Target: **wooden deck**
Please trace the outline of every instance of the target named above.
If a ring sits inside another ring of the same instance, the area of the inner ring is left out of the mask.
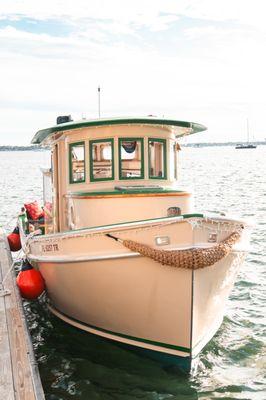
[[[0,400],[41,400],[45,399],[37,365],[34,355],[30,335],[26,323],[21,299],[16,285],[14,268],[8,273],[12,264],[12,260],[7,241],[6,236],[0,227]],[[1,284],[4,278],[4,286]]]

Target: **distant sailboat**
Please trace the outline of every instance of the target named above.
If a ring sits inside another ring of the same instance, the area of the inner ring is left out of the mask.
[[[256,145],[249,142],[249,122],[247,118],[247,142],[245,143],[237,144],[235,148],[236,149],[255,149],[257,146]]]

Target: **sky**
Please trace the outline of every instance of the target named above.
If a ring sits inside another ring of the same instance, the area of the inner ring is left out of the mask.
[[[251,140],[264,140],[266,136],[264,118],[266,107],[266,35],[265,12],[266,2],[262,0],[55,0],[38,1],[33,0],[0,0],[0,145],[28,145],[37,130],[54,125],[58,115],[72,115],[74,120],[84,118],[93,119],[98,117],[98,85],[101,87],[101,117],[151,115],[201,123],[208,127],[208,131],[192,135],[188,141],[197,142],[245,141],[247,136],[247,119],[249,123]]]

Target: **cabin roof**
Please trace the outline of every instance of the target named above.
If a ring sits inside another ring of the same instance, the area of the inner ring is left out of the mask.
[[[33,144],[40,144],[49,140],[54,133],[84,128],[87,127],[95,127],[117,125],[137,125],[164,126],[170,128],[176,136],[176,137],[180,137],[203,131],[207,129],[204,125],[192,122],[181,121],[172,119],[168,119],[153,117],[127,117],[121,118],[112,118],[88,120],[73,121],[56,125],[49,128],[44,129],[37,131],[33,138],[31,142]]]

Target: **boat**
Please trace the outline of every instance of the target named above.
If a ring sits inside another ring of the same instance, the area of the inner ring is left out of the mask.
[[[64,321],[83,330],[140,351],[149,357],[156,359],[164,365],[176,365],[186,372],[191,371],[197,356],[218,330],[222,322],[226,303],[240,267],[248,250],[249,238],[249,223],[243,219],[228,217],[221,214],[201,214],[193,209],[193,194],[178,186],[178,162],[179,142],[182,137],[204,131],[206,127],[197,123],[148,116],[150,117],[102,118],[91,120],[72,121],[70,117],[60,118],[57,125],[38,131],[32,139],[32,143],[51,147],[51,168],[43,169],[44,203],[44,229],[32,220],[30,234],[20,225],[21,242],[27,259],[34,268],[39,270],[45,281],[50,311]]]
[[[257,146],[251,143],[240,143],[242,144],[237,144],[235,148],[238,149],[255,149]]]
[[[257,148],[257,144],[256,146],[255,144],[250,142],[249,139],[249,122],[247,118],[247,141],[244,143],[240,143],[235,146],[235,149],[253,149]]]

